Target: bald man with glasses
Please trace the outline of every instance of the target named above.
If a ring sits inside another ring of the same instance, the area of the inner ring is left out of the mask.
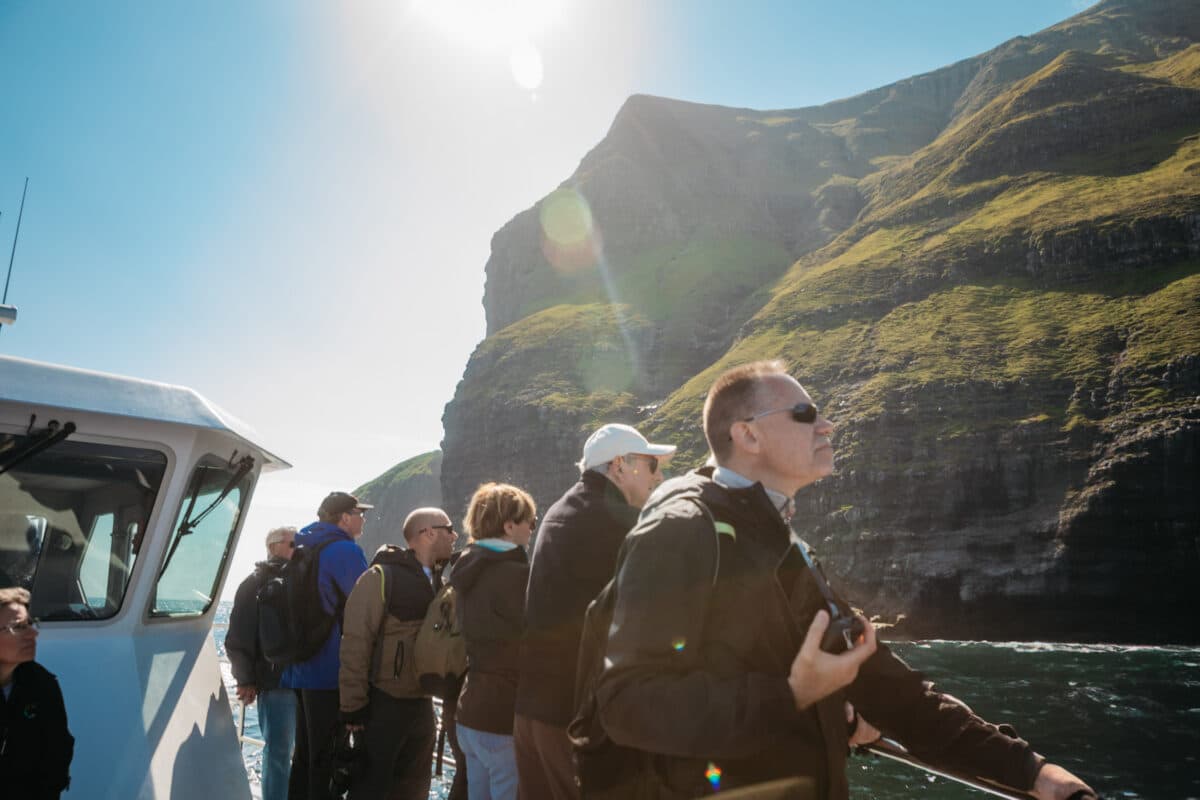
[[[417,508],[406,517],[403,530],[406,547],[390,544],[378,548],[368,569],[357,582],[346,603],[344,631],[341,644],[340,691],[340,721],[348,729],[362,732],[366,755],[364,772],[350,787],[350,800],[426,800],[431,786],[431,762],[437,737],[431,699],[420,686],[413,686],[414,670],[405,668],[415,634],[442,583],[441,567],[450,559],[457,536],[449,517],[441,508]]]

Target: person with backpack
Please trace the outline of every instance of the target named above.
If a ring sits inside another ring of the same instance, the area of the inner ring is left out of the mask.
[[[296,531],[295,527],[278,527],[269,531],[266,537],[267,560],[257,563],[254,572],[239,585],[233,602],[225,644],[236,686],[236,695],[243,706],[257,703],[259,724],[263,739],[262,800],[286,800],[296,729],[296,692],[279,686],[283,667],[268,660],[262,652],[258,634],[259,617],[257,595],[267,580],[278,575],[292,555]]]
[[[580,638],[587,606],[612,577],[620,544],[636,521],[638,513],[653,489],[663,481],[663,466],[676,449],[673,445],[649,443],[634,427],[622,424],[606,424],[597,429],[584,443],[579,481],[551,506],[541,524],[530,556],[530,574],[526,597],[526,630],[521,649],[521,664],[515,707],[514,735],[522,798],[568,800],[578,796],[571,748],[566,729],[575,712],[575,678]]]
[[[484,483],[475,492],[466,511],[465,523],[471,542],[458,559],[449,581],[457,594],[457,610],[466,644],[468,670],[457,705],[457,736],[466,760],[468,791],[470,800],[515,800],[519,784],[513,740],[514,707],[519,669],[519,648],[524,626],[525,591],[528,577],[528,560],[525,552],[536,524],[536,505],[529,493],[509,484]]]
[[[357,581],[347,600],[340,655],[340,721],[346,728],[362,733],[365,756],[364,770],[349,787],[350,800],[427,800],[431,782],[431,767],[436,731],[430,692],[421,683],[416,656],[416,644],[430,606],[442,584],[439,566],[450,558],[457,536],[449,517],[439,508],[420,508],[407,515],[403,530],[407,548],[386,544],[377,551],[370,566]]]
[[[308,564],[310,554],[316,557],[315,580],[305,588],[305,595],[292,602],[292,617],[303,623],[305,617],[314,617],[306,628],[329,631],[313,656],[285,668],[281,678],[281,686],[298,690],[296,739],[288,790],[289,800],[323,800],[330,797],[330,780],[333,756],[338,730],[338,673],[343,611],[346,600],[359,577],[368,568],[365,555],[357,543],[365,524],[364,514],[372,507],[346,492],[334,491],[320,503],[317,521],[302,529],[295,537],[296,549],[290,567]],[[303,604],[306,599],[310,604],[305,611]]]
[[[847,700],[862,717],[857,723],[883,731],[925,762],[1031,793],[1042,800],[1095,796],[1088,787],[1067,771],[1046,761],[1009,727],[989,724],[956,699],[940,692],[877,641],[872,624],[849,610],[791,526],[796,491],[833,473],[832,426],[781,362],[756,362],[731,369],[717,378],[704,405],[704,430],[715,464],[668,481],[657,490],[622,546],[615,578],[604,592],[611,605],[611,623],[596,663],[598,678],[572,727],[576,743],[583,794],[589,798],[690,798],[721,791],[792,783],[795,793],[830,800],[845,800],[849,794],[846,766],[848,743],[857,742],[856,716],[845,714]]]

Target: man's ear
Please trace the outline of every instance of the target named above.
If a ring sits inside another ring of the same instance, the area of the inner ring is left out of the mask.
[[[740,449],[750,453],[758,453],[760,448],[760,443],[752,426],[748,423],[744,421],[738,421],[733,424],[730,429],[730,435],[734,442]]]

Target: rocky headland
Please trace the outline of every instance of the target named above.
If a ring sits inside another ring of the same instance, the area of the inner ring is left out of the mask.
[[[1106,0],[1058,25],[939,70],[815,108],[760,112],[635,95],[620,109],[608,133],[561,186],[496,232],[486,269],[486,331],[445,411],[440,470],[400,466],[363,489],[386,513],[401,518],[414,504],[440,501],[455,516],[484,479],[518,482],[546,506],[574,481],[582,441],[598,423],[621,420],[682,448],[674,467],[696,466],[706,455],[698,416],[711,377],[735,362],[782,357],[836,423],[837,475],[801,493],[794,526],[823,559],[832,578],[867,612],[902,621],[900,632],[926,637],[1197,643],[1187,581],[1200,570],[1200,149],[1200,6],[1190,0]]]

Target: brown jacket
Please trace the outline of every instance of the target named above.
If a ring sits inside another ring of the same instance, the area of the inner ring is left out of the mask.
[[[435,572],[431,581],[411,551],[392,545],[384,545],[376,554],[369,569],[359,578],[346,602],[340,651],[339,700],[342,721],[353,722],[365,721],[368,711],[369,688],[373,686],[396,698],[411,698],[428,696],[421,691],[417,677],[413,655],[413,645],[429,604],[434,599],[434,584],[441,585],[440,575]],[[396,583],[391,588],[386,584],[389,579]]]

